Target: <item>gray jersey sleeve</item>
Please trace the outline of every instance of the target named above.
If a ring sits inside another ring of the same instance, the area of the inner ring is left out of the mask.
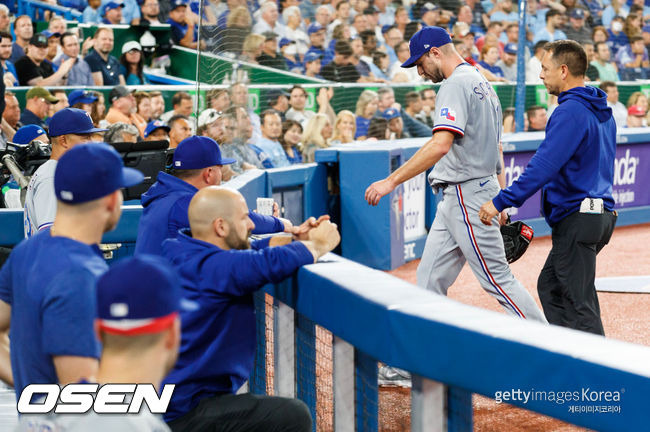
[[[54,189],[54,176],[48,176],[40,179],[34,186],[33,205],[34,211],[33,220],[37,230],[40,230],[52,224],[55,218],[57,202]]]
[[[454,133],[462,137],[465,135],[465,128],[467,124],[469,110],[468,90],[455,83],[449,82],[442,86],[436,98],[434,123],[433,132],[441,130],[446,130]]]

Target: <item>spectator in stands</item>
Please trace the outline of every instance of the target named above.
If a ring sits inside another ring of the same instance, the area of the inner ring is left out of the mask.
[[[116,57],[111,55],[114,45],[114,37],[113,30],[108,27],[100,27],[95,31],[93,49],[84,59],[90,67],[95,85],[100,86],[106,86],[125,85],[125,78],[120,72],[120,64]]]
[[[265,37],[258,34],[252,33],[247,35],[243,42],[241,55],[239,56],[239,60],[242,61],[257,64],[257,59],[262,53],[262,46],[265,40]]]
[[[640,91],[635,91],[629,96],[626,104],[627,108],[628,108],[634,105],[639,106],[646,112],[648,111],[648,100],[644,93]]]
[[[197,42],[196,15],[187,12],[188,7],[185,0],[172,0],[171,4],[171,8],[167,22],[172,26],[172,39],[174,43],[190,49],[197,49]],[[205,48],[205,44],[202,40],[201,49]]]
[[[181,141],[192,136],[192,129],[188,118],[182,115],[173,115],[167,123],[169,128],[170,128],[169,135],[170,144],[169,148],[176,148]]]
[[[501,40],[501,35],[504,28],[503,24],[499,21],[493,21],[489,23],[486,33],[482,36],[478,37],[475,42],[475,45],[478,51],[482,50],[484,45],[497,45],[499,48],[499,52],[502,52],[504,44]],[[466,35],[468,39],[470,37]]]
[[[284,36],[287,40],[295,42],[295,46],[296,54],[300,56],[304,56],[308,49],[310,44],[310,38],[301,27],[302,21],[300,9],[296,6],[291,6],[285,9],[284,8],[282,15],[285,23]]]
[[[99,127],[100,124],[104,126],[108,124],[105,122],[106,108],[105,99],[103,93],[96,91],[92,94],[97,97],[96,101],[92,103],[92,109],[91,116],[92,120],[96,127]]]
[[[490,21],[509,22],[518,22],[518,12],[513,11],[513,7],[512,0],[497,0],[493,8],[488,14],[490,18]]]
[[[335,55],[333,61],[321,68],[321,74],[323,78],[331,81],[342,82],[360,82],[362,78],[354,66],[350,64],[350,58],[353,54],[352,48],[348,42],[343,40],[336,41],[335,50]]]
[[[627,115],[626,123],[625,127],[630,128],[636,128],[645,126],[645,117],[646,113],[641,106],[633,105],[628,108]]]
[[[598,69],[590,63],[596,58],[594,44],[590,41],[582,44],[584,50],[587,56],[588,63],[587,64],[587,68],[585,76],[589,81],[598,81],[599,79]]]
[[[363,14],[367,17],[369,29],[372,30],[378,43],[383,43],[384,41],[381,31],[382,26],[378,22],[379,18],[379,14],[377,9],[373,6],[370,6],[364,9]],[[377,48],[375,47],[373,50]]]
[[[378,108],[378,97],[377,92],[370,90],[364,90],[358,98],[356,106],[356,129],[355,140],[365,140],[367,137],[369,124],[371,119],[375,114]]]
[[[402,31],[395,27],[389,27],[384,35],[385,41],[384,47],[389,57],[389,67],[394,66],[398,61],[397,55],[396,53],[397,45],[404,40]]]
[[[324,79],[321,73],[322,66],[321,56],[314,52],[310,52],[304,56],[304,66],[305,70],[304,75],[315,78]],[[328,66],[332,64],[331,61]]]
[[[160,117],[165,111],[165,102],[162,93],[158,91],[150,92],[149,93],[151,100],[151,118],[155,120],[156,119],[160,119]]]
[[[144,141],[160,141],[164,140],[169,142],[169,136],[170,128],[166,124],[159,120],[153,120],[147,124],[144,134]]]
[[[593,43],[603,42],[607,42],[609,38],[609,34],[607,29],[603,26],[597,26],[592,29],[591,39],[592,38]]]
[[[375,77],[376,82],[389,82],[388,70],[390,61],[388,55],[384,52],[378,49],[372,53],[372,59],[373,61],[370,65],[371,72]]]
[[[218,88],[206,91],[206,105],[210,108],[214,109],[218,112],[225,112],[230,106],[230,98],[227,89],[223,88]]]
[[[24,57],[26,49],[34,35],[33,25],[31,19],[28,15],[20,15],[14,22],[14,29],[15,39],[12,45],[11,57],[9,59],[14,65],[20,58]]]
[[[139,130],[141,135],[143,135],[147,123],[145,119],[135,112],[136,104],[133,94],[125,87],[120,85],[113,88],[110,93],[109,97],[111,104],[105,119],[109,125],[120,122],[134,125]]]
[[[201,113],[198,119],[197,135],[206,136],[213,139],[220,144],[224,142],[223,136],[225,132],[222,128],[222,124],[217,120],[220,120],[222,115],[212,108],[208,108]]]
[[[172,100],[172,104],[173,110],[166,112],[159,117],[161,120],[166,122],[173,116],[177,115],[181,115],[188,118],[192,115],[193,107],[193,103],[192,96],[188,93],[184,91],[179,91],[173,95]],[[156,113],[152,113],[152,115]]]
[[[534,43],[544,40],[548,42],[552,42],[556,40],[567,39],[566,34],[560,29],[563,21],[563,13],[555,9],[552,9],[547,12],[545,17],[546,23],[545,27],[537,32],[534,37],[533,42]]]
[[[487,70],[492,73],[497,81],[505,81],[504,74],[500,67],[495,64],[499,61],[499,50],[497,46],[485,44],[481,51],[481,59],[478,64],[483,68]]]
[[[403,121],[398,110],[394,108],[389,108],[382,112],[382,117],[388,121],[389,139],[395,139],[410,138],[410,135],[404,131]]]
[[[360,59],[370,65],[372,62],[372,54],[377,48],[377,38],[375,32],[372,30],[366,30],[360,34],[361,41],[363,46],[363,54]]]
[[[46,30],[41,33],[47,37],[48,45],[46,55],[44,61],[50,63],[51,67],[52,65],[55,72],[58,68],[58,65],[54,65],[54,60],[58,53],[59,55],[61,34],[59,33],[53,33],[48,30]]]
[[[351,21],[351,6],[349,2],[345,1],[341,1],[336,4],[333,19],[329,27],[333,31],[338,25],[343,24],[348,25]]]
[[[332,31],[329,27],[332,20],[332,16],[330,6],[326,5],[322,5],[317,7],[315,14],[314,24],[315,22],[325,29],[325,46],[327,46],[331,37]]]
[[[610,4],[603,10],[602,17],[602,26],[609,27],[611,23],[619,17],[621,17],[621,22],[623,17],[628,16],[629,9],[625,3],[627,3],[623,0],[612,0],[608,2]],[[620,32],[622,29],[622,21],[621,24]]]
[[[40,33],[33,36],[27,48],[27,54],[16,62],[15,66],[20,84],[24,86],[30,86],[39,85],[44,86],[65,85],[68,72],[74,64],[74,59],[69,59],[64,61],[56,72],[54,72],[52,65],[45,60],[48,47],[48,38],[44,35]]]
[[[282,133],[282,122],[279,114],[273,110],[270,109],[263,112],[260,117],[261,121],[261,126],[262,138],[250,145],[256,152],[260,160],[265,168],[275,168],[289,166],[290,164],[279,140]]]
[[[61,110],[70,106],[66,92],[62,89],[53,89],[51,92],[54,97],[59,101],[49,106],[48,118],[45,123],[48,123],[50,118],[57,112]]]
[[[641,16],[636,14],[630,13],[625,19],[623,29],[623,31],[630,40],[633,37],[641,36],[642,31],[641,29],[643,25],[642,18]]]
[[[149,93],[141,91],[137,91],[133,93],[135,101],[136,113],[143,119],[148,122],[152,119],[151,99]]]
[[[49,135],[51,139],[52,149],[50,159],[36,170],[30,181],[25,199],[24,228],[25,237],[31,237],[41,230],[49,227],[54,221],[57,209],[57,205],[54,195],[54,174],[58,161],[65,153],[76,145],[92,141],[94,133],[106,131],[103,129],[95,128],[90,117],[85,111],[73,108],[67,108],[55,114],[50,121]],[[38,89],[37,87],[29,91]]]
[[[300,151],[302,134],[303,134],[303,129],[299,122],[291,120],[285,120],[282,125],[282,134],[279,140],[285,152],[288,161],[292,164],[299,164],[303,162],[302,155]]]
[[[104,136],[104,141],[109,144],[118,143],[134,143],[138,141],[140,134],[137,128],[131,124],[117,122],[109,126],[107,131]]]
[[[419,120],[428,125],[430,121],[433,122],[435,114],[435,104],[437,95],[435,90],[431,88],[426,88],[419,91],[422,102],[422,109],[421,113],[430,118],[431,120],[423,121],[422,119]]]
[[[616,55],[616,59],[621,79],[627,81],[639,79],[645,79],[650,76],[648,68],[650,68],[650,61],[648,56],[648,52],[644,44],[641,36],[633,36],[630,40],[630,44],[621,48]]]
[[[70,107],[85,110],[88,114],[92,114],[92,104],[98,100],[97,96],[92,92],[85,90],[73,90],[68,96],[68,102]]]
[[[249,105],[247,84],[240,82],[238,82],[230,86],[230,98],[232,106],[240,106],[245,108],[253,128],[252,141],[257,141],[261,136],[261,124],[260,117]]]
[[[10,33],[10,27],[11,22],[10,17],[10,12],[9,8],[5,5],[4,4],[0,4],[0,32],[5,32]]]
[[[430,127],[433,127],[433,123],[432,119],[429,115],[424,113],[422,99],[419,93],[414,91],[409,91],[405,96],[404,109],[406,113]]]
[[[289,98],[290,94],[282,89],[270,89],[266,95],[267,105],[272,109],[279,113],[282,119],[284,120],[285,114],[289,107]]]
[[[264,32],[264,41],[261,46],[262,50],[261,54],[256,59],[259,64],[265,66],[287,71],[287,65],[283,57],[279,56],[277,50],[278,47],[277,42],[277,34],[270,32]]]
[[[360,13],[355,15],[353,19],[351,29],[350,27],[351,38],[359,37],[360,33],[364,31],[369,29],[368,21],[365,15]]]
[[[160,10],[159,0],[144,0],[141,4],[140,9],[141,17],[140,24],[145,24],[154,25],[161,24],[161,21],[159,20]]]
[[[252,32],[258,34],[262,34],[266,32],[272,32],[283,37],[285,36],[285,30],[283,25],[278,22],[279,15],[277,3],[273,1],[267,1],[260,6],[260,19],[255,24],[252,29]]]
[[[373,117],[370,122],[368,129],[368,135],[367,139],[372,141],[379,140],[386,140],[389,138],[390,132],[388,128],[388,121],[381,117]]]
[[[609,47],[606,42],[597,42],[595,45],[595,57],[590,64],[597,69],[600,81],[618,81],[620,80],[617,67],[616,67],[615,63],[611,62],[611,55]]]
[[[569,25],[564,27],[564,32],[567,38],[578,42],[581,44],[592,41],[590,30],[585,25],[585,10],[577,7],[572,9],[569,14]]]
[[[80,86],[89,87],[95,85],[89,64],[79,55],[80,50],[79,41],[77,35],[71,32],[66,32],[61,35],[60,41],[62,49],[62,52],[53,62],[59,69],[66,60],[73,59],[73,64],[68,73],[67,85],[72,86]]]
[[[308,120],[302,138],[302,157],[305,163],[314,162],[315,150],[329,147],[329,139],[332,137],[333,131],[332,125],[328,117],[324,114],[319,113]]]
[[[42,87],[32,87],[27,93],[25,97],[26,101],[25,109],[22,112],[20,118],[20,123],[23,125],[34,124],[39,126],[44,129],[48,129],[45,120],[49,112],[49,106],[58,102],[58,99],[53,96],[50,92]]]
[[[141,45],[136,41],[127,41],[122,47],[122,55],[120,59],[121,66],[120,73],[125,77],[126,85],[142,85],[150,83],[143,72],[144,64],[144,58]]]
[[[317,23],[312,23],[308,28],[308,33],[310,41],[310,45],[307,51],[306,55],[310,53],[314,53],[322,57],[321,61],[323,66],[327,65],[332,59],[329,55],[330,54],[326,55],[325,47],[325,43],[326,29]]]
[[[330,145],[344,144],[352,142],[355,140],[356,130],[356,119],[354,113],[348,110],[342,110],[337,114],[332,137],[330,141]]]
[[[224,146],[224,150],[228,152],[228,157],[236,159],[233,168],[237,172],[242,172],[246,170],[257,168],[262,169],[264,168],[258,157],[256,152],[248,145],[251,141],[253,134],[253,127],[251,121],[245,108],[238,106],[232,106],[227,110],[226,115],[231,116],[234,120],[234,137],[231,143],[233,145]]]
[[[545,108],[541,106],[537,105],[533,105],[527,109],[526,113],[528,121],[528,132],[539,131],[544,131],[546,127],[547,119],[547,112]]]
[[[2,114],[2,122],[3,126],[6,124],[12,128],[14,132],[19,129],[23,125],[20,121],[21,116],[21,112],[20,105],[17,98],[13,92],[6,91],[4,95],[5,103],[5,109]]]
[[[430,2],[427,2],[420,7],[420,14],[423,25],[428,26],[439,26],[441,19],[441,12],[440,7]]]
[[[305,108],[307,99],[307,95],[305,91],[302,87],[295,85],[290,91],[290,96],[289,103],[291,108],[286,112],[286,118],[300,122],[306,130],[306,122],[314,115],[314,111],[306,111]],[[318,113],[326,114],[330,120],[330,124],[334,122],[336,116],[330,102],[333,96],[333,89],[319,88],[316,100],[318,107]]]
[[[623,27],[624,21],[622,17],[618,16],[611,21],[611,25],[608,31],[608,37],[607,41],[610,47],[612,53],[616,56],[620,49],[625,46],[629,45],[629,40],[627,36],[623,31]]]
[[[545,40],[541,40],[535,44],[533,51],[534,51],[534,54],[528,62],[526,69],[526,82],[538,84],[542,83],[540,76],[542,68],[541,65],[541,61],[544,56],[546,52],[545,45],[549,42]]]
[[[377,117],[382,117],[382,113],[389,108],[394,107],[400,112],[406,132],[412,137],[426,137],[431,135],[431,130],[427,125],[413,118],[402,110],[400,104],[395,101],[395,97],[393,89],[389,87],[382,87],[377,91],[378,99],[378,104],[377,106],[378,110],[375,115]]]
[[[512,43],[505,44],[503,55],[502,53],[501,59],[496,62],[495,66],[500,68],[503,73],[503,77],[508,81],[513,82],[517,80],[517,52],[518,48],[516,44]]]
[[[83,11],[82,18],[83,23],[88,24],[99,24],[102,22],[101,13],[100,8],[101,10],[101,0],[88,0],[88,4]]]
[[[409,42],[404,40],[403,40],[396,45],[395,49],[397,57],[397,61],[393,64],[389,70],[388,75],[392,82],[404,82],[419,83],[424,82],[422,78],[417,72],[417,68],[401,68],[401,64],[405,62],[410,57]]]
[[[516,131],[515,120],[515,110],[513,107],[509,107],[503,110],[503,128],[502,130],[503,134],[509,133],[513,133]]]
[[[109,1],[104,5],[103,10],[103,15],[104,17],[102,21],[103,24],[112,25],[122,24],[122,9],[124,8],[124,4],[120,2],[116,1]]]
[[[0,64],[2,65],[3,75],[3,80],[6,88],[16,86],[19,84],[17,77],[17,73],[14,64],[8,59],[11,57],[12,45],[12,38],[10,34],[6,32],[0,31]]]

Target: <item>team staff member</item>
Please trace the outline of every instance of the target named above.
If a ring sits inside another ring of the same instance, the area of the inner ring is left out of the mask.
[[[65,154],[57,164],[54,181],[54,192],[58,201],[55,224],[16,246],[0,272],[0,332],[10,329],[10,355],[17,400],[28,383],[73,383],[96,374],[100,347],[93,328],[96,311],[95,287],[97,280],[108,268],[98,247],[103,234],[116,226],[121,214],[122,195],[121,188],[136,185],[144,179],[139,171],[123,167],[121,156],[111,147],[103,143],[90,143],[77,146]]]
[[[304,265],[313,263],[336,246],[340,239],[336,226],[326,219],[303,236],[306,240],[280,245],[288,239],[281,236],[256,242],[252,250],[248,238],[254,228],[245,200],[238,191],[213,186],[204,188],[197,192],[189,206],[190,230],[184,230],[174,239],[165,240],[162,253],[171,260],[181,277],[184,300],[196,306],[180,312],[183,337],[178,361],[163,383],[177,384],[165,418],[173,431],[219,430],[238,431],[261,430],[269,432],[311,431],[311,419],[307,406],[295,399],[236,393],[249,377],[252,369],[256,344],[255,314],[252,294],[268,283],[278,283]]]
[[[588,63],[584,49],[575,41],[563,40],[550,43],[542,60],[541,78],[549,93],[558,97],[559,106],[554,111],[546,127],[546,137],[522,174],[511,186],[503,190],[492,200],[482,206],[479,213],[481,220],[488,224],[497,212],[509,207],[518,207],[542,187],[542,209],[547,222],[552,228],[552,247],[538,280],[538,292],[547,318],[550,323],[598,334],[604,334],[597,295],[594,284],[597,253],[610,241],[617,217],[612,195],[614,163],[616,150],[616,127],[611,108],[607,107],[607,96],[601,89],[585,86],[584,78]]]
[[[436,101],[433,137],[407,162],[385,179],[375,182],[367,188],[365,197],[369,204],[376,205],[381,197],[391,192],[396,186],[435,165],[429,176],[430,185],[442,195],[417,272],[418,285],[445,296],[466,261],[485,290],[497,299],[507,312],[520,317],[545,322],[543,315],[532,297],[514,277],[506,260],[502,238],[498,227],[482,225],[477,216],[480,204],[495,196],[499,190],[496,173],[499,162],[499,145],[501,133],[501,109],[498,97],[488,82],[476,69],[465,62],[455,49],[447,32],[439,27],[424,27],[410,39],[411,56],[401,67],[417,67],[420,75],[435,82],[445,80],[440,87]]]
[[[219,185],[222,179],[221,166],[233,163],[236,159],[222,158],[218,144],[212,138],[201,136],[192,136],[182,141],[174,152],[173,161],[173,176],[162,171],[158,175],[157,180],[141,198],[143,212],[138,229],[135,253],[161,254],[160,247],[165,239],[176,237],[179,229],[189,227],[188,208],[191,199],[198,190],[211,185]],[[251,213],[250,217],[256,225],[255,234],[279,232],[284,231],[294,233],[302,232],[306,227],[293,227],[290,221],[283,219]]]
[[[54,192],[54,175],[58,160],[71,148],[78,144],[91,141],[94,133],[107,131],[104,129],[95,128],[89,114],[82,110],[74,108],[66,108],[52,115],[50,123],[49,132],[52,139],[52,147],[50,159],[38,168],[30,180],[25,197],[24,224],[24,233],[27,238],[35,234],[40,230],[52,225],[56,211],[56,198]]]
[[[161,381],[171,369],[176,360],[180,343],[180,282],[178,276],[163,258],[152,256],[142,256],[122,259],[112,266],[97,282],[97,310],[96,329],[102,345],[102,352],[96,377],[86,377],[85,382],[102,384],[109,383],[150,383],[159,391]],[[54,423],[56,431],[87,431],[92,430],[130,432],[165,432],[170,430],[159,415],[153,415],[145,404],[139,413],[99,415],[90,410],[84,415],[75,414],[21,415],[19,431],[51,430]]]

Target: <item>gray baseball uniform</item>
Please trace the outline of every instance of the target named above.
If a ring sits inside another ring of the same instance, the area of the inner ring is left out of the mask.
[[[24,223],[24,232],[26,239],[36,234],[40,230],[53,224],[56,213],[57,202],[54,189],[54,177],[57,161],[50,159],[38,168],[30,180],[25,198]]]
[[[430,185],[442,195],[417,272],[417,284],[445,296],[467,260],[483,288],[494,297],[508,312],[521,317],[546,322],[543,314],[528,291],[513,277],[506,259],[498,222],[496,217],[490,227],[479,221],[478,212],[482,204],[494,198],[500,190],[496,177],[497,166],[499,162],[499,145],[501,134],[501,109],[498,97],[490,85],[474,67],[465,63],[458,66],[440,88],[436,101],[433,132],[447,130],[456,134],[450,150],[434,167],[429,176]]]

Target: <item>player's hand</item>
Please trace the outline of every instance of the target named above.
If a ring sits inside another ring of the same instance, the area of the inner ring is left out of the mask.
[[[308,240],[309,236],[309,232],[313,229],[319,226],[323,221],[329,221],[330,217],[329,215],[322,215],[317,220],[314,216],[309,218],[299,226],[294,226],[288,231],[285,227],[285,232],[290,232],[294,235],[297,240]]]
[[[483,224],[488,225],[492,225],[491,221],[499,212],[495,207],[492,201],[489,201],[483,204],[478,213],[480,219]]]
[[[321,222],[316,228],[310,230],[308,234],[309,240],[313,242],[319,257],[332,250],[337,246],[340,241],[340,235],[337,229],[337,225],[332,223],[328,220]]]
[[[365,199],[370,205],[375,206],[379,203],[380,199],[394,190],[396,185],[395,185],[387,178],[382,180],[375,182],[368,187],[365,193]]]

